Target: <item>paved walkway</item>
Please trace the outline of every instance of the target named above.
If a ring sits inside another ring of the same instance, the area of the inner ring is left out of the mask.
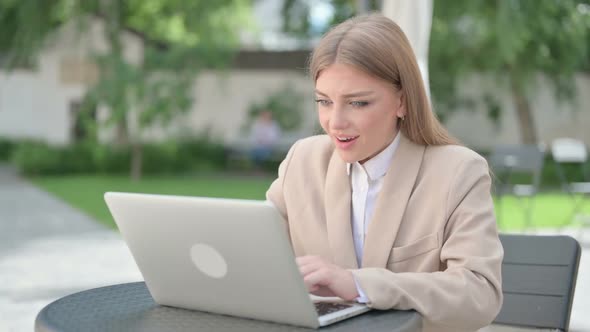
[[[103,227],[82,213],[18,177],[11,169],[0,165],[0,331],[20,332],[33,331],[34,320],[38,312],[47,304],[65,295],[91,288],[124,282],[143,280],[127,248],[118,233]]]
[[[0,331],[21,332],[33,330],[34,320],[38,312],[47,304],[63,296],[86,289],[124,282],[143,280],[128,250],[118,233],[103,227],[82,213],[18,177],[10,168],[0,165]],[[585,231],[584,245],[570,327],[573,332],[590,331],[590,231]]]

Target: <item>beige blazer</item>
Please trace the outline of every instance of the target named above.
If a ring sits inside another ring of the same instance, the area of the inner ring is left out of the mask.
[[[469,149],[459,146],[424,146],[415,144],[402,136],[384,181],[366,237],[362,267],[357,266],[351,228],[351,187],[345,163],[334,149],[329,137],[322,135],[300,140],[294,144],[279,168],[279,176],[268,189],[267,197],[279,210],[287,222],[290,238],[296,255],[318,255],[352,271],[369,300],[368,306],[378,309],[416,309],[424,319],[424,331],[474,331],[491,323],[499,311],[502,302],[501,279],[501,262],[503,258],[503,249],[499,240],[490,192],[491,182],[486,160]]]

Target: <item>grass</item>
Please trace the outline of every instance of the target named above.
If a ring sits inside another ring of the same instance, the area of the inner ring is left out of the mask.
[[[520,199],[513,197],[503,197],[501,201],[495,200],[495,206],[497,219],[500,229],[506,231],[519,230],[527,228],[526,219],[527,206],[532,202],[531,223],[530,227],[535,228],[557,228],[572,225],[573,213],[575,203],[571,196],[563,193],[556,192],[540,193],[532,201],[526,198]],[[580,206],[579,212],[590,216],[590,198],[587,198]],[[577,201],[583,197],[576,197]]]
[[[217,175],[204,177],[149,177],[137,182],[131,181],[128,177],[104,176],[80,176],[44,177],[31,179],[36,185],[53,194],[109,227],[115,228],[115,224],[102,197],[106,191],[115,191],[180,195],[256,199],[264,199],[266,191],[273,179],[272,177],[247,177],[225,176]]]
[[[127,177],[101,176],[89,175],[87,176],[45,177],[32,179],[34,183],[110,227],[116,227],[103,199],[103,194],[108,191],[116,191],[216,197],[255,199],[264,199],[266,191],[274,177],[243,177],[224,175],[184,177],[149,177],[137,182],[133,182]],[[541,228],[566,226],[571,223],[571,212],[573,208],[573,200],[569,196],[559,193],[545,193],[537,196],[533,203],[532,222],[531,227]],[[505,231],[522,229],[526,226],[525,211],[528,200],[520,201],[513,197],[504,197],[499,205],[496,201],[496,212],[500,229]],[[590,199],[587,199],[582,206],[583,213],[590,215]]]

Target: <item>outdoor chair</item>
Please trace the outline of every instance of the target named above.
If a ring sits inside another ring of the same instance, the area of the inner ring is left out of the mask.
[[[558,138],[553,141],[551,147],[551,153],[556,165],[556,171],[564,191],[571,197],[574,204],[571,214],[567,215],[566,223],[575,219],[582,221],[583,223],[590,224],[590,216],[577,218],[584,202],[584,198],[590,196],[590,175],[586,163],[588,159],[588,152],[585,143],[579,140],[571,138]],[[583,182],[575,182],[571,175],[564,169],[568,166],[576,168]]]
[[[525,331],[529,328],[547,330],[568,331],[570,316],[574,295],[581,250],[579,243],[572,237],[562,235],[554,236],[517,235],[501,234],[500,239],[504,248],[505,255],[502,265],[503,293],[504,297],[502,308],[491,327],[492,331]]]
[[[534,197],[539,190],[544,162],[545,150],[544,145],[541,144],[537,145],[526,145],[496,146],[493,150],[489,157],[489,163],[492,170],[494,181],[494,191],[497,198],[496,205],[498,209],[498,223],[501,224],[502,212],[502,198],[507,195],[512,195],[516,197],[524,209],[525,217],[525,227],[531,226]]]

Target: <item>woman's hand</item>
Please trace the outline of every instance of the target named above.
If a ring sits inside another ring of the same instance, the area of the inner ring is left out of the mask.
[[[359,296],[352,272],[329,262],[318,256],[303,256],[295,258],[304,280],[304,282],[309,292],[315,295],[322,296],[336,296],[348,301],[352,301]]]

